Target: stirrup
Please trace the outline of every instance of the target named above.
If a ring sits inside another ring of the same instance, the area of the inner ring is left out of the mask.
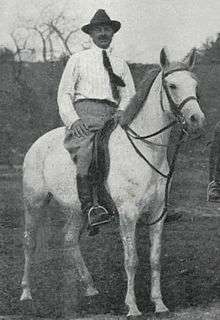
[[[88,223],[90,227],[92,227],[108,223],[109,222],[113,219],[112,218],[108,211],[103,206],[99,205],[94,205],[89,209],[88,214]]]

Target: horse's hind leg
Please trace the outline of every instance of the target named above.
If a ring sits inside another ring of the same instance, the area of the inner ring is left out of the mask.
[[[164,221],[165,217],[163,217],[160,221],[153,225],[151,225],[149,230],[150,236],[150,241],[151,245],[150,252],[151,276],[151,301],[154,303],[155,307],[155,312],[157,313],[161,313],[168,312],[168,310],[164,303],[163,304],[162,298],[160,282],[160,278],[161,268],[160,264],[161,246],[162,234]],[[157,216],[161,215],[163,210],[163,203],[162,205],[157,212]],[[158,214],[159,211],[159,215]]]
[[[79,244],[78,244],[76,245],[75,246],[73,252],[75,264],[77,268],[78,272],[82,282],[84,283],[85,291],[85,295],[88,296],[93,296],[99,293],[97,289],[94,286],[92,278],[86,266],[79,247]]]
[[[45,204],[49,202],[50,198],[43,194],[39,194],[30,200],[30,197],[24,198],[25,221],[24,242],[24,253],[25,259],[24,272],[21,285],[23,290],[20,300],[25,300],[32,299],[30,287],[30,271],[31,265],[35,251],[36,247],[36,238],[39,225],[39,220],[41,217],[42,212],[41,211]]]
[[[65,252],[66,258],[70,264],[74,264],[76,268],[84,287],[86,296],[93,296],[99,293],[94,286],[92,278],[87,268],[83,258],[81,252],[79,244],[79,239],[80,231],[82,227],[82,222],[81,218],[76,211],[70,208],[64,208],[63,210],[67,218],[67,222],[65,228]]]

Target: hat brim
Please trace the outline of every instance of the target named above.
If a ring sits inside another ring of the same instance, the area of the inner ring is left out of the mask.
[[[111,20],[111,22],[106,22],[100,23],[102,22],[97,23],[89,24],[82,26],[81,30],[85,33],[88,34],[90,34],[93,27],[101,25],[110,25],[113,29],[114,33],[115,33],[121,28],[121,24],[120,22],[115,20]]]

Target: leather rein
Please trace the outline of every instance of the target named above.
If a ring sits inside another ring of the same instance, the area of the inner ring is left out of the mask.
[[[163,113],[165,110],[163,104],[162,91],[162,87],[166,94],[171,110],[175,117],[175,120],[170,123],[166,126],[155,132],[149,135],[141,136],[128,126],[124,129],[127,136],[131,144],[138,155],[155,171],[163,177],[167,179],[165,188],[164,207],[161,215],[154,221],[147,224],[149,226],[153,225],[160,221],[165,215],[167,211],[169,188],[170,181],[172,177],[175,167],[175,165],[180,146],[183,141],[184,135],[187,134],[186,128],[187,128],[185,119],[181,112],[181,111],[185,104],[192,100],[198,101],[198,98],[195,96],[189,96],[182,100],[180,104],[175,103],[169,90],[165,80],[167,76],[175,72],[182,71],[189,71],[185,68],[176,68],[166,72],[162,72],[162,85],[160,93],[160,103]],[[135,144],[133,139],[142,141],[144,143],[164,147],[168,147],[167,145],[159,144],[146,140],[152,137],[154,137],[167,130],[177,124],[178,122],[181,126],[181,130],[178,138],[178,142],[175,144],[175,148],[172,160],[170,164],[170,169],[168,173],[169,174],[165,174],[158,169],[149,161]]]

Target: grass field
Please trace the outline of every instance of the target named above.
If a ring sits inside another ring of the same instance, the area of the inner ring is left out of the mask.
[[[117,222],[109,226],[103,227],[101,234],[92,239],[84,236],[81,245],[83,253],[89,269],[100,292],[98,296],[89,299],[83,297],[81,284],[73,267],[66,265],[63,256],[63,240],[62,227],[65,221],[64,217],[60,214],[57,204],[53,203],[47,213],[46,223],[48,250],[43,256],[39,251],[32,269],[34,303],[23,303],[19,301],[21,291],[20,284],[24,262],[22,245],[23,221],[23,214],[21,194],[21,175],[9,178],[0,177],[0,315],[11,315],[15,314],[19,317],[30,319],[34,316],[56,318],[71,315],[76,318],[84,316],[91,319],[88,315],[96,315],[105,314],[106,316],[93,316],[92,319],[125,319],[116,315],[125,314],[124,301],[126,286],[126,278],[123,266],[123,252]],[[210,140],[214,124],[219,120],[220,82],[220,65],[198,65],[196,71],[200,86],[201,106],[207,116],[208,121],[206,138],[201,141],[193,142],[183,146],[178,161],[170,198],[170,203],[172,210],[183,212],[183,220],[165,226],[163,238],[162,265],[162,289],[165,302],[172,312],[171,319],[195,320],[200,319],[209,320],[218,319],[219,294],[220,290],[219,275],[219,238],[220,234],[219,227],[220,205],[206,203],[206,190],[208,178],[208,154],[209,150],[205,143]],[[153,306],[149,301],[150,283],[148,229],[146,225],[146,217],[142,217],[138,224],[137,233],[137,243],[139,258],[139,265],[136,278],[137,303],[148,319],[153,319]],[[22,152],[26,150],[32,141],[20,141]],[[30,135],[31,139],[35,139],[36,135]]]
[[[47,239],[49,250],[45,256],[36,255],[36,262],[32,269],[34,303],[22,303],[18,300],[21,293],[20,284],[24,260],[22,246],[23,218],[21,195],[21,177],[11,179],[1,179],[1,200],[0,217],[1,227],[0,252],[1,256],[0,265],[0,314],[32,315],[44,317],[59,317],[69,314],[76,316],[85,316],[89,314],[108,314],[112,316],[125,313],[124,302],[126,279],[123,267],[123,252],[117,222],[110,226],[103,227],[101,234],[92,239],[84,236],[81,244],[83,253],[88,266],[101,295],[89,299],[83,297],[81,286],[74,268],[67,267],[64,262],[62,249],[63,242],[62,227],[65,221],[64,217],[60,214],[57,205],[53,204],[48,212]],[[192,182],[190,174],[185,178],[184,187],[180,187],[175,181],[170,201],[176,210],[183,211],[184,215],[182,220],[165,226],[163,240],[162,267],[163,272],[162,284],[164,299],[171,311],[175,311],[175,319],[197,319],[196,315],[211,312],[211,316],[203,319],[212,319],[217,313],[217,305],[219,296],[219,220],[220,206],[206,204],[205,199],[205,179],[201,180],[201,171],[193,168],[191,172],[196,172],[195,182],[199,181],[201,192],[200,200],[195,201],[197,194],[193,198],[189,196],[188,187]],[[137,302],[141,309],[151,317],[153,310],[153,305],[149,302],[150,279],[148,230],[144,216],[138,223],[137,234],[138,252],[140,261],[136,279]],[[194,318],[187,318],[187,312],[196,314]],[[185,318],[177,318],[177,314],[181,316],[184,309]],[[181,173],[182,160],[179,165],[179,176]],[[73,280],[69,281],[70,274],[73,274]],[[68,289],[63,289],[66,283]],[[191,195],[195,189],[191,189]]]

